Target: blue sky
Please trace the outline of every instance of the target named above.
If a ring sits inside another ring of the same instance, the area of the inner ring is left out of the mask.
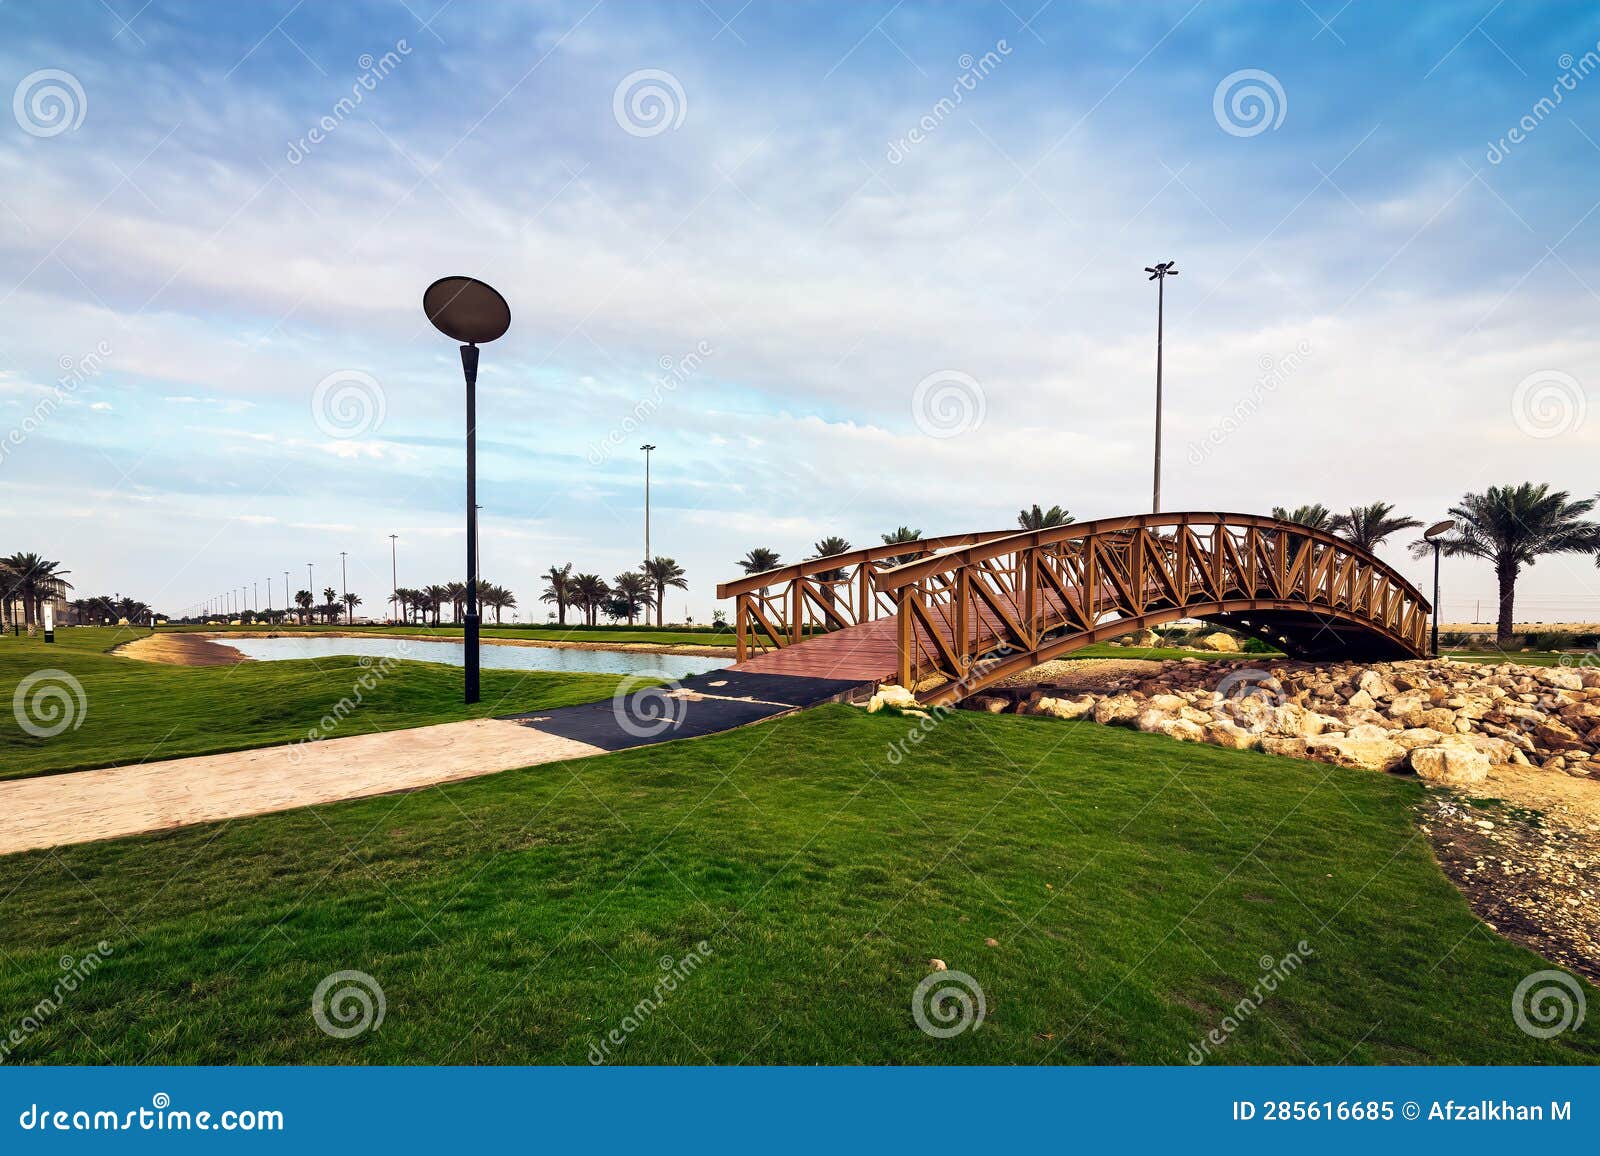
[[[668,614],[709,617],[715,583],[755,544],[797,559],[829,532],[863,545],[900,523],[934,534],[1009,524],[1021,504],[1062,502],[1082,519],[1148,508],[1154,298],[1141,266],[1175,257],[1167,305],[1166,507],[1257,510],[1318,500],[1337,507],[1382,498],[1430,521],[1465,490],[1534,478],[1591,496],[1600,486],[1600,295],[1600,54],[1600,13],[1566,4],[975,3],[971,4],[559,3],[11,3],[0,6],[0,75],[13,115],[0,118],[0,427],[7,544],[67,560],[81,588],[133,593],[172,613],[232,586],[316,568],[321,587],[349,551],[352,587],[375,605],[389,589],[388,534],[400,534],[400,582],[446,581],[460,572],[461,394],[455,350],[420,315],[422,288],[446,272],[482,276],[511,300],[513,330],[484,352],[479,404],[484,569],[538,616],[536,574],[559,561],[612,576],[642,551],[642,443],[656,443],[653,547],[686,565],[693,587]],[[1600,573],[1586,560],[1545,560],[1523,583],[1525,618],[1600,617]],[[1462,563],[1448,571],[1447,618],[1493,593],[1488,568]]]

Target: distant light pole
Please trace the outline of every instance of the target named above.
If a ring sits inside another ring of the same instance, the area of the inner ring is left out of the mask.
[[[650,522],[651,454],[657,447],[651,444],[646,444],[639,447],[645,453],[645,510],[644,531],[645,543],[644,560],[647,566],[651,558],[650,545]]]
[[[260,608],[259,584],[258,581],[252,581],[253,599],[253,607]],[[270,586],[269,588],[269,600],[270,598]]]
[[[266,579],[267,587],[266,610],[270,618],[272,610],[271,604],[270,583],[270,576]]]
[[[503,296],[488,284],[470,277],[452,276],[436,280],[424,293],[423,308],[433,326],[459,344],[466,389],[466,426],[467,604],[464,622],[464,701],[468,704],[479,702],[479,633],[480,621],[477,584],[476,450],[476,383],[480,346],[503,337],[510,324],[510,309]]]
[[[341,561],[341,596],[346,608],[346,625],[353,624],[353,609],[350,604],[348,598],[347,571],[347,551],[340,551]]]
[[[1443,537],[1455,529],[1456,525],[1454,520],[1447,519],[1431,526],[1425,531],[1424,539],[1432,544],[1434,557],[1434,578],[1431,653],[1436,659],[1439,655],[1440,577],[1440,560]]]
[[[308,591],[311,595],[311,606],[316,606],[315,600],[316,592],[314,587],[313,564],[309,562],[307,563],[308,575]]]
[[[1153,498],[1152,513],[1159,513],[1161,506],[1162,389],[1164,302],[1164,284],[1166,277],[1179,275],[1174,262],[1170,260],[1151,267],[1145,267],[1145,271],[1150,275],[1149,280],[1158,281],[1158,329],[1156,375],[1155,435]]]
[[[291,597],[288,592],[288,587],[290,584],[289,571],[284,571],[284,586],[285,618],[287,620],[291,606]]]
[[[391,609],[391,615],[392,619],[398,620],[397,601],[398,597],[397,566],[397,534],[390,533],[389,537],[391,541],[392,578]]]

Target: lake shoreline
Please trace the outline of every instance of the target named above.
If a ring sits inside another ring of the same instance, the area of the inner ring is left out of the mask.
[[[253,631],[155,633],[115,647],[112,654],[137,660],[185,666],[222,665],[256,660],[221,640],[229,638],[250,639],[294,638],[364,638],[435,642],[460,642],[460,636],[389,632],[261,630]],[[550,649],[566,649],[725,658],[734,658],[732,647],[647,643],[625,643],[514,639],[498,637],[481,639],[482,646],[508,646]]]

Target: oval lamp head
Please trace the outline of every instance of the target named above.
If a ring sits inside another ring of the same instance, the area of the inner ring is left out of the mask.
[[[1446,519],[1431,526],[1424,532],[1424,538],[1431,541],[1454,530],[1456,526],[1455,521]]]
[[[444,334],[461,343],[477,345],[492,342],[505,334],[510,325],[510,309],[503,296],[491,286],[474,278],[462,276],[449,276],[437,280],[425,291],[423,301],[424,310],[431,323]]]

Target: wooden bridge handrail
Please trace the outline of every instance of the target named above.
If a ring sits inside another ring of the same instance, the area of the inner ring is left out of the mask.
[[[1237,513],[1193,511],[1137,515],[1076,522],[1041,530],[1009,532],[936,557],[918,559],[878,573],[877,588],[887,594],[934,575],[998,557],[1082,537],[1168,526],[1225,526],[1290,532],[1336,547],[1372,565],[1418,602],[1425,613],[1433,611],[1431,605],[1417,588],[1386,563],[1360,547],[1329,532],[1264,516]]]
[[[858,549],[835,555],[806,560],[717,585],[717,598],[724,599],[817,574],[910,553],[930,553],[1015,536],[1017,531],[1008,529],[948,535]]]

